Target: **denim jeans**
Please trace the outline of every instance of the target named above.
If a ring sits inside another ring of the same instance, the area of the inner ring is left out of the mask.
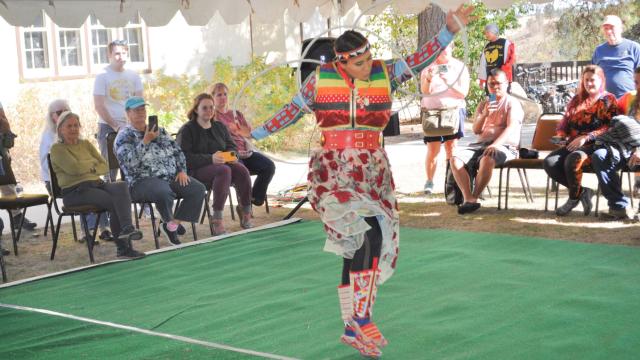
[[[621,180],[618,172],[626,160],[621,155],[618,149],[614,147],[603,147],[597,149],[591,156],[591,166],[595,172],[598,179],[599,185],[603,195],[607,199],[609,208],[617,210],[626,208],[629,204],[629,200],[623,193]]]

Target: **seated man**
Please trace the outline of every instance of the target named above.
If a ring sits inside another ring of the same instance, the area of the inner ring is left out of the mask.
[[[451,160],[451,168],[455,179],[464,197],[464,203],[458,207],[458,214],[470,213],[481,207],[478,198],[490,181],[494,167],[517,157],[517,149],[520,139],[520,132],[524,114],[520,102],[507,93],[509,83],[506,75],[501,69],[493,69],[490,73],[487,82],[490,94],[489,99],[480,102],[476,110],[473,125],[473,131],[477,136],[477,142],[472,144],[467,148],[458,149]],[[471,169],[477,169],[477,174],[474,181],[475,185],[471,190]]]
[[[187,168],[185,157],[179,146],[165,130],[156,126],[152,129],[148,128],[146,123],[147,117],[145,100],[140,97],[130,97],[125,104],[126,115],[130,125],[119,131],[114,144],[115,153],[130,189],[132,201],[154,202],[162,220],[161,229],[172,244],[176,245],[180,243],[177,235],[183,221],[194,223],[198,221],[204,200],[205,194],[205,186],[197,180],[188,176],[186,172]],[[182,198],[174,217],[173,205],[176,198]]]
[[[629,198],[624,195],[619,172],[626,162],[630,168],[640,165],[640,125],[634,118],[622,115],[614,117],[608,131],[596,138],[595,143],[595,150],[591,156],[591,165],[598,178],[599,186],[603,195],[608,200],[609,213],[601,213],[601,217],[605,220],[630,220],[634,219],[633,210],[629,205]]]

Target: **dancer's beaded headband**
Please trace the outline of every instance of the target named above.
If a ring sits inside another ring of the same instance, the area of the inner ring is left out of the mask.
[[[356,57],[365,53],[370,50],[370,44],[367,42],[359,48],[356,49],[351,51],[345,52],[336,52],[336,61],[345,61],[349,59],[349,58]]]

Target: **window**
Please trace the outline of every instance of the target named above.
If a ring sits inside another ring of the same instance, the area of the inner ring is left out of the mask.
[[[109,63],[108,52],[108,44],[112,41],[118,39],[125,40],[129,47],[129,64],[127,68],[137,71],[150,71],[148,63],[146,29],[143,20],[137,14],[124,28],[106,28],[100,23],[99,19],[92,15],[88,17],[86,22],[81,28],[60,28],[53,23],[43,11],[31,27],[17,27],[16,31],[20,38],[17,44],[20,67],[19,71],[21,80],[83,76],[100,72]]]
[[[145,62],[143,41],[141,19],[137,14],[127,25],[123,30],[123,39],[128,42],[129,51],[129,55],[130,61],[135,62]]]
[[[23,32],[24,44],[24,53],[25,65],[27,69],[45,69],[49,68],[48,49],[47,32],[45,26],[44,13],[38,17],[35,24],[31,27],[25,28]]]
[[[58,31],[59,36],[59,40],[58,44],[60,56],[60,64],[63,66],[82,66],[82,49],[80,35],[80,31],[75,29],[62,29]]]
[[[98,65],[103,64],[109,64],[108,55],[108,45],[111,41],[111,30],[106,28],[100,24],[99,20],[93,15],[91,15],[90,18],[91,43],[92,55],[92,59],[93,63]]]

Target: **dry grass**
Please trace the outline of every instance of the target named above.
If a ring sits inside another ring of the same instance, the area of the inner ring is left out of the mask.
[[[399,194],[401,226],[420,228],[433,228],[468,231],[501,233],[563,240],[636,246],[640,245],[640,235],[637,224],[625,224],[621,222],[604,222],[593,216],[583,216],[579,209],[566,218],[557,218],[552,211],[544,212],[544,193],[534,192],[535,204],[527,204],[521,194],[514,192],[510,197],[510,210],[497,210],[497,190],[494,188],[494,196],[483,201],[483,207],[473,214],[462,216],[458,215],[455,207],[444,204],[441,193],[427,197],[419,194]],[[5,257],[8,267],[9,281],[17,280],[90,264],[85,244],[74,242],[69,224],[63,228],[54,262],[49,260],[51,245],[50,237],[41,235],[34,237],[27,231],[19,244],[19,257],[12,255]],[[291,209],[272,206],[270,215],[261,208],[254,209],[254,225],[257,226],[281,220]],[[115,259],[115,244],[107,242],[103,242],[93,250],[97,263]],[[155,248],[150,232],[150,222],[142,219],[141,226],[145,236],[142,240],[134,242],[134,248],[143,251],[148,251]],[[304,207],[295,215],[304,219],[317,220],[317,216],[309,207]],[[226,209],[225,225],[229,231],[236,231],[240,229],[238,222],[232,222]],[[198,238],[203,239],[210,236],[208,226],[198,225]],[[192,236],[189,229],[182,241],[190,241]],[[170,246],[165,237],[160,238],[162,247]],[[4,247],[10,247],[10,243],[5,235]]]

